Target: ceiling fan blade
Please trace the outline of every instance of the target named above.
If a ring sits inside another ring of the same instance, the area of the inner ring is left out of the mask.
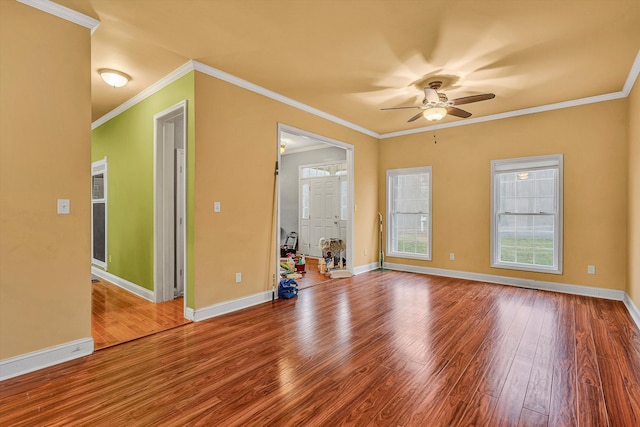
[[[471,116],[472,114],[464,110],[455,107],[449,106],[451,107],[447,107],[447,114],[462,118],[467,118]]]
[[[404,107],[395,107],[385,108],[381,108],[381,110],[391,110],[408,109],[421,108],[421,106],[406,106]]]
[[[421,112],[411,117],[407,122],[412,122],[423,116],[423,112]]]
[[[482,94],[469,96],[455,99],[451,100],[452,104],[455,105],[460,105],[487,100],[495,98],[495,94],[489,93],[485,93],[487,94]]]

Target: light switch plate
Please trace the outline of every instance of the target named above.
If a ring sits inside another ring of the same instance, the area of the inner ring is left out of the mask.
[[[217,212],[221,212],[221,203],[217,201],[215,202],[214,203],[214,212],[219,213]]]
[[[57,202],[57,213],[60,214],[70,214],[70,200],[68,199],[58,199]]]

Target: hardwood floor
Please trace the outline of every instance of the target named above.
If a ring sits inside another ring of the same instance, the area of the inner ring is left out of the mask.
[[[327,282],[332,280],[329,276],[320,273],[318,267],[318,259],[316,258],[306,257],[306,273],[304,273],[302,278],[296,280],[299,286],[299,290]]]
[[[94,349],[98,350],[189,323],[191,322],[184,318],[183,299],[178,297],[172,301],[156,304],[148,301],[102,279],[92,283],[92,336],[94,340]]]
[[[194,323],[100,351],[93,355],[0,383],[0,425],[185,426],[333,426],[337,425],[426,426],[640,426],[640,332],[621,302],[400,272],[370,272],[348,279],[338,279],[330,286],[316,286],[302,290],[297,298],[267,303],[198,323]]]

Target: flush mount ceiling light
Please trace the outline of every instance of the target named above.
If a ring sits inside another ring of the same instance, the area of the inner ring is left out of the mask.
[[[428,120],[431,121],[435,121],[443,119],[445,117],[447,113],[447,109],[442,107],[434,107],[427,109],[423,112],[423,116]]]
[[[110,69],[99,69],[98,72],[104,81],[109,85],[115,88],[122,87],[126,85],[131,78],[131,77],[126,74],[116,70]]]

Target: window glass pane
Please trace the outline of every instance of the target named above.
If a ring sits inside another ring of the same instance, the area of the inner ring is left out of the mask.
[[[105,204],[100,202],[93,202],[93,216],[92,220],[93,224],[93,258],[106,263],[105,248]]]
[[[553,267],[555,264],[554,215],[514,215],[504,214],[499,216],[498,229],[498,252],[500,261],[505,262]]]
[[[407,173],[402,173],[401,170],[389,175],[389,216],[388,251],[394,256],[415,256],[421,258],[429,258],[430,240],[430,175],[429,168],[423,168],[424,172],[414,170],[407,170]]]
[[[92,175],[92,199],[104,199],[104,174]]]
[[[347,195],[348,197],[347,186],[348,182],[343,180],[340,184],[340,219],[342,220],[346,220],[347,218]]]
[[[301,200],[302,208],[302,219],[309,219],[309,191],[310,187],[308,183],[306,183],[302,185],[302,202]]]

